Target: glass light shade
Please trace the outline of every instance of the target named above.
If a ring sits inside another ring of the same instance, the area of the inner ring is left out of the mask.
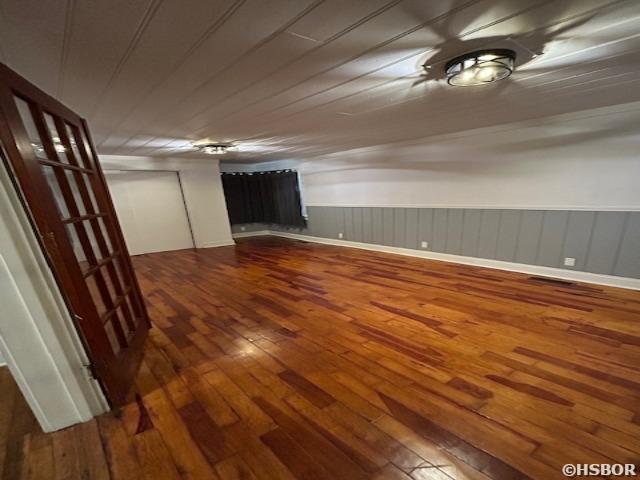
[[[206,154],[215,155],[219,155],[223,154],[227,152],[228,146],[224,145],[206,145],[199,148]]]
[[[456,58],[448,62],[445,68],[448,84],[455,86],[475,86],[487,84],[506,78],[514,71],[515,52],[504,49],[502,50],[495,50],[479,51],[466,54]]]

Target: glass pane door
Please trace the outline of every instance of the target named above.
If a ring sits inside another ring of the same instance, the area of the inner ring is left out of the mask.
[[[120,404],[132,382],[149,324],[146,311],[103,175],[91,144],[86,125],[82,119],[5,67],[0,65],[0,119],[9,126],[0,138],[29,210],[43,240],[43,246],[51,262],[62,290],[66,295],[98,376],[112,402]]]

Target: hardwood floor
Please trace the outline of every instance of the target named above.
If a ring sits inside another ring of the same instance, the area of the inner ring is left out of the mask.
[[[36,435],[41,431],[34,416],[17,386],[7,366],[0,368],[0,479],[7,479],[20,478],[22,474],[22,468],[24,461],[22,445],[26,436],[32,434]]]
[[[136,256],[134,263],[155,324],[131,402],[117,414],[110,413],[84,426],[86,442],[78,448],[94,452],[91,461],[84,461],[81,478],[148,479],[492,479],[562,479],[561,468],[566,463],[638,463],[640,456],[640,292],[541,279],[514,273],[268,237],[239,240],[237,246]],[[52,478],[77,478],[58,472],[60,448],[43,453],[26,443],[24,470],[56,472]],[[65,444],[64,431],[46,437],[53,446]],[[99,430],[102,444],[90,435]],[[106,462],[99,461],[103,446]]]

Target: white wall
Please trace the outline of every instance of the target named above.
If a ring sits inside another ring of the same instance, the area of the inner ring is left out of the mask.
[[[193,232],[196,248],[203,248],[233,244],[224,195],[220,175],[219,163],[217,159],[193,159],[125,156],[101,155],[100,159],[103,170],[160,170],[179,171],[186,205]]]
[[[298,162],[297,168],[302,172],[307,205],[368,206],[386,206],[530,208],[640,210],[640,158],[638,151],[640,136],[640,103],[586,111],[517,124],[512,124],[392,145],[384,145],[344,152]],[[425,112],[425,122],[437,121],[437,113]],[[283,166],[291,167],[291,162],[284,162]]]

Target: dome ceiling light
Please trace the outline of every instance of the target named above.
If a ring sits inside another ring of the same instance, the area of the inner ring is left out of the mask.
[[[210,143],[212,144],[205,144],[195,145],[200,151],[206,154],[211,155],[220,155],[225,154],[229,150],[230,146],[225,144],[216,144]]]
[[[482,50],[468,53],[455,58],[446,63],[445,70],[448,84],[455,86],[475,86],[489,84],[506,78],[511,75],[514,70],[515,59],[516,55],[514,51],[506,49],[491,49],[489,50]]]

